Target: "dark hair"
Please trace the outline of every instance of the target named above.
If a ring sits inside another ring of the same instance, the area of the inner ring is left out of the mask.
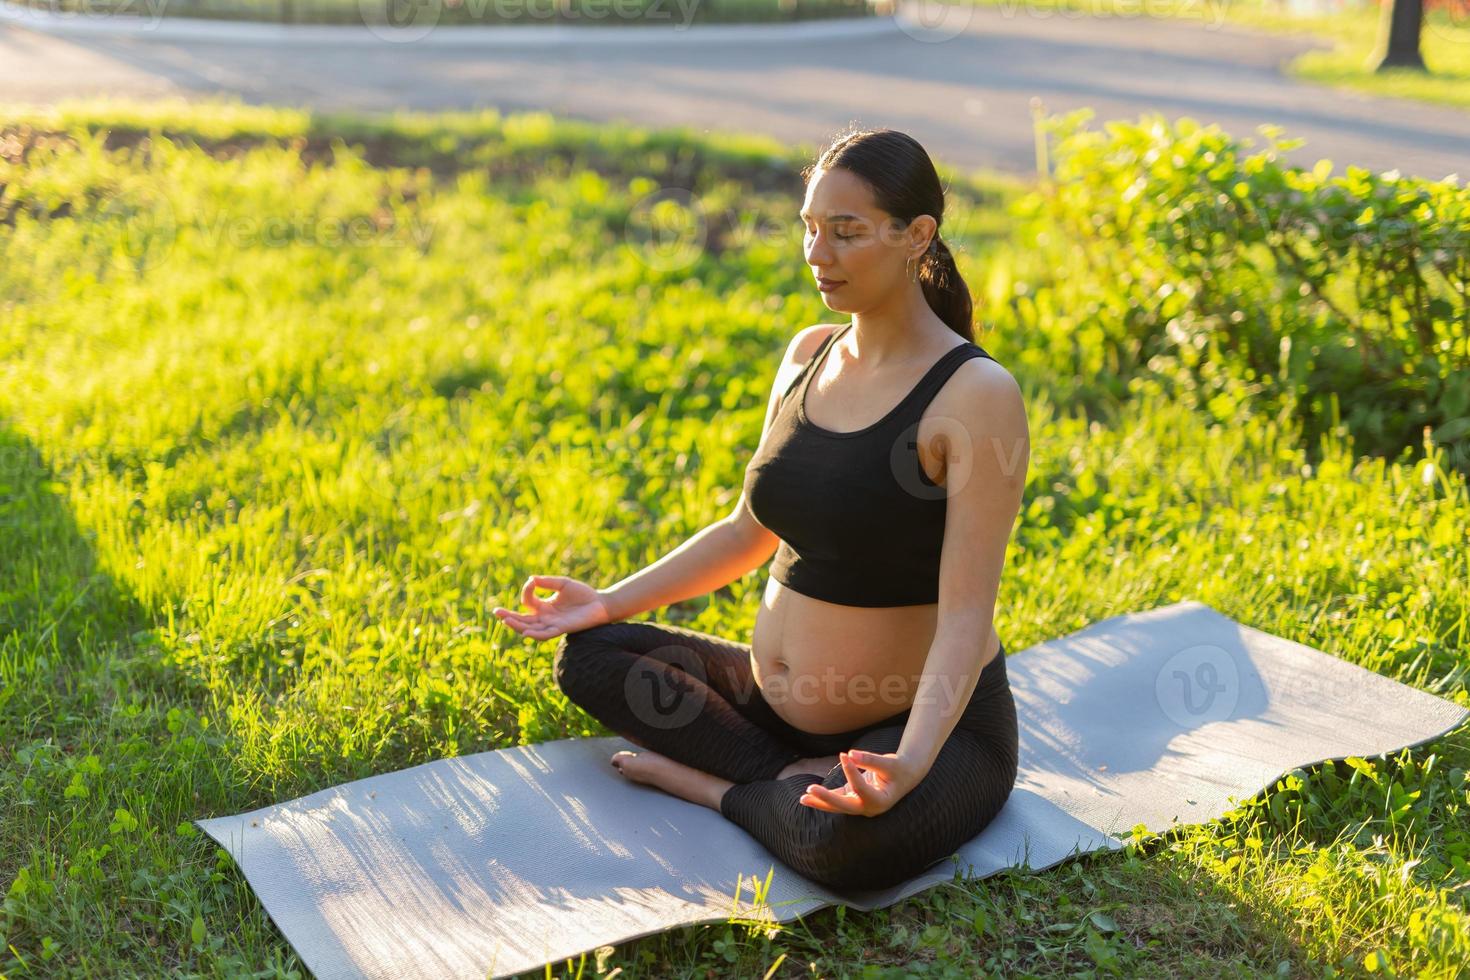
[[[910,135],[891,129],[851,131],[837,136],[800,175],[808,183],[816,170],[846,169],[869,185],[878,206],[906,226],[921,214],[929,214],[942,226],[945,195],[940,179],[928,153]],[[968,341],[974,342],[972,299],[948,246],[940,239],[937,225],[928,250],[918,260],[918,278],[929,307],[949,326]]]

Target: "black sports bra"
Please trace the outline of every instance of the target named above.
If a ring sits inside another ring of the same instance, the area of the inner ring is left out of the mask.
[[[852,432],[836,432],[816,426],[805,415],[805,401],[810,382],[832,344],[852,327],[851,323],[829,334],[789,388],[764,443],[745,470],[744,493],[755,520],[782,539],[771,568],[773,578],[799,593],[833,603],[872,608],[936,603],[947,500],[946,488],[931,481],[919,460],[917,431],[925,409],[960,364],[973,357],[992,357],[978,345],[968,341],[943,354],[918,383],[888,414],[873,424]]]

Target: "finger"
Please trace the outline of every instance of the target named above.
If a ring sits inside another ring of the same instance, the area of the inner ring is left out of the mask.
[[[887,777],[893,776],[891,766],[894,761],[891,757],[870,753],[860,750],[849,750],[848,755],[863,768],[873,770]]]
[[[508,612],[502,620],[519,632],[525,633],[546,628],[546,624],[542,622],[537,618],[529,618]]]
[[[856,795],[863,804],[874,802],[873,788],[866,778],[858,769],[857,763],[853,760],[850,753],[840,753],[840,761],[852,792]]]
[[[834,813],[845,813],[846,811],[840,809],[830,802],[825,799],[817,797],[811,793],[807,793],[799,798],[799,802],[813,809]]]
[[[504,621],[522,625],[532,625],[537,621],[537,617],[527,615],[509,610],[502,607],[497,607],[494,611],[498,618]]]
[[[838,813],[844,812],[834,808],[831,804],[808,793],[801,796],[798,802],[813,809],[827,812]]]
[[[814,784],[809,786],[805,795],[828,805],[822,808],[836,812],[857,815],[861,815],[863,811],[862,803],[858,798],[848,793],[838,793],[820,784]]]
[[[533,575],[529,577],[523,586],[521,594],[522,603],[539,613],[544,605],[544,600],[534,594],[538,577]]]
[[[834,807],[840,809],[833,811],[856,815],[871,817],[877,816],[890,809],[891,801],[886,793],[875,791],[871,798],[863,799],[851,792],[835,793],[823,786],[808,787],[807,795],[815,797],[822,793],[821,798],[828,802]],[[842,790],[851,790],[850,785],[845,785]]]

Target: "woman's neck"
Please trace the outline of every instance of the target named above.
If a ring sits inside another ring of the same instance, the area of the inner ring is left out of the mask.
[[[932,359],[932,350],[948,345],[948,337],[954,333],[933,311],[919,291],[916,304],[908,299],[896,309],[878,309],[852,315],[853,327],[843,341],[855,352],[849,359],[869,370],[879,370],[902,365],[915,359]]]

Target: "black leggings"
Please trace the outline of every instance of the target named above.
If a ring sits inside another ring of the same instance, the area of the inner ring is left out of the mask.
[[[553,670],[558,685],[572,701],[629,741],[735,783],[721,798],[720,813],[747,831],[785,864],[810,879],[833,888],[874,889],[901,883],[949,856],[986,827],[1007,801],[1017,777],[1018,733],[1015,705],[1007,676],[1005,648],[987,665],[964,711],[924,779],[886,812],[870,817],[819,810],[797,802],[814,781],[836,790],[847,784],[843,769],[775,778],[784,767],[800,758],[833,755],[850,748],[883,754],[897,750],[910,709],[849,733],[815,734],[796,729],[777,715],[754,682],[750,664],[751,646],[684,628],[648,622],[616,622],[565,635],[557,646]]]

